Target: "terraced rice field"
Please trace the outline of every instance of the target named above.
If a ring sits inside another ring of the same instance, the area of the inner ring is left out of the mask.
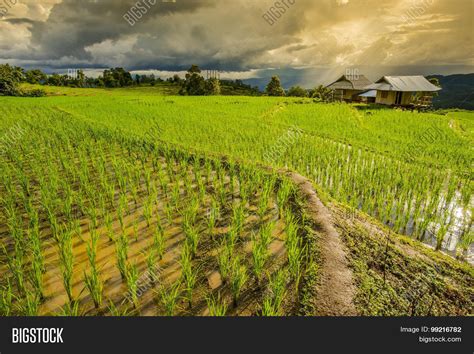
[[[379,222],[381,239],[388,233],[386,249],[401,234],[434,247],[449,275],[436,284],[443,290],[454,276],[454,295],[442,290],[442,302],[435,314],[465,313],[472,304],[472,265],[473,238],[472,227],[472,113],[454,112],[444,115],[372,109],[342,104],[315,104],[311,100],[231,97],[181,97],[156,95],[152,92],[85,90],[74,90],[74,97],[51,97],[35,99],[0,98],[1,131],[0,184],[0,235],[3,251],[0,257],[0,315],[205,315],[406,314],[413,310],[413,304],[399,293],[413,281],[411,272],[400,281],[395,265],[386,275],[389,262],[407,262],[401,252],[383,252],[383,243],[360,236],[366,234],[354,221],[355,215],[364,215],[363,224]],[[329,214],[313,195],[312,187],[332,210]],[[351,212],[342,219],[331,220],[342,207]],[[376,260],[370,259],[370,248],[379,249]],[[306,191],[298,181],[298,176],[306,176]],[[426,132],[438,132],[428,142]],[[439,257],[419,250],[425,258]],[[334,289],[344,283],[347,291]],[[333,234],[340,242],[328,242]],[[436,306],[422,305],[425,312]],[[420,270],[417,258],[413,271]],[[459,259],[446,258],[441,251]],[[390,289],[386,296],[380,289]]]

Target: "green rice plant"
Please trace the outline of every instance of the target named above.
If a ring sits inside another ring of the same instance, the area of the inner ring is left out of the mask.
[[[466,255],[468,251],[470,246],[474,243],[474,232],[470,231],[466,231],[458,244],[458,248],[461,252],[461,256],[463,259]]]
[[[147,254],[145,255],[146,257],[147,271],[148,269],[148,276],[151,284],[154,285],[159,275],[158,261],[158,257],[156,253],[156,251],[154,247],[150,247]]]
[[[210,208],[207,221],[209,234],[213,237],[213,231],[215,227],[217,221],[219,217],[220,213],[219,207],[217,202],[213,197],[211,203],[211,208]]]
[[[170,202],[166,202],[165,207],[165,211],[167,219],[169,224],[172,225],[173,221],[173,208],[171,203]]]
[[[210,294],[206,299],[210,317],[225,317],[227,312],[228,307],[227,306],[221,299],[220,292],[216,298]]]
[[[252,255],[253,263],[253,272],[256,278],[258,283],[260,283],[265,267],[265,265],[269,255],[267,246],[263,242],[259,240],[254,236],[253,239]]]
[[[235,231],[238,238],[239,238],[243,230],[245,219],[245,209],[243,205],[239,204],[233,208],[232,227]]]
[[[303,256],[306,249],[302,246],[299,238],[294,238],[286,243],[287,252],[288,256],[288,267],[290,273],[294,279],[295,283],[295,288],[298,289],[300,280],[302,275],[303,265]]]
[[[147,190],[147,194],[150,195],[152,191],[152,182],[151,171],[148,169],[144,169],[144,175],[146,190]]]
[[[155,231],[153,234],[153,247],[156,253],[156,254],[159,258],[159,260],[162,260],[164,256],[165,250],[165,238],[164,231],[161,225],[157,224]]]
[[[247,268],[243,265],[242,265],[239,257],[235,257],[232,261],[231,275],[230,280],[231,289],[233,297],[233,303],[234,307],[237,307],[241,292],[244,286],[248,279]]]
[[[228,247],[226,242],[224,242],[223,245],[218,253],[217,258],[217,260],[219,268],[219,272],[221,276],[222,280],[222,281],[225,285],[230,278],[230,277],[232,269],[232,252],[230,248]]]
[[[139,230],[138,223],[137,219],[134,219],[133,224],[133,232],[135,240],[135,242],[138,242],[139,236]]]
[[[128,238],[125,233],[121,233],[121,235],[117,238],[115,242],[116,250],[117,266],[123,280],[127,279],[126,278],[127,266],[128,252],[129,242]]]
[[[129,186],[130,193],[134,202],[135,206],[139,205],[138,204],[138,185],[132,182]]]
[[[269,222],[261,226],[260,231],[260,241],[262,245],[265,249],[269,249],[268,248],[271,243],[273,238],[273,230],[275,226],[274,222]]]
[[[95,308],[98,309],[102,306],[103,283],[101,279],[99,273],[96,268],[92,268],[88,275],[84,270],[84,281],[94,303]]]
[[[263,190],[258,202],[258,208],[257,213],[261,221],[263,221],[264,217],[265,216],[268,209],[269,199],[269,194],[264,190]]]
[[[99,271],[97,267],[96,256],[97,258],[97,246],[99,238],[99,235],[95,229],[91,229],[91,238],[90,242],[86,247],[86,252],[88,257],[90,268],[89,275],[84,270],[84,280],[87,288],[92,298],[94,305],[97,309],[101,307],[102,303],[103,283],[100,277]]]
[[[178,210],[179,208],[180,197],[181,193],[180,192],[180,188],[179,183],[175,183],[173,186],[172,192],[171,195],[171,200],[175,210]]]
[[[44,296],[43,275],[45,272],[45,265],[44,258],[41,246],[41,241],[38,223],[37,213],[36,218],[31,221],[31,228],[28,230],[29,240],[32,256],[31,266],[32,270],[32,283],[35,288],[40,299],[43,300]]]
[[[138,309],[138,295],[137,297],[138,286],[139,274],[138,269],[136,265],[128,264],[126,268],[126,281],[128,292],[136,309],[137,307]]]
[[[130,310],[126,308],[120,309],[115,305],[113,301],[109,300],[109,302],[107,306],[108,311],[112,317],[124,317],[132,315]]]
[[[81,316],[80,309],[80,305],[79,301],[73,301],[65,304],[61,309],[59,313],[59,316],[64,317],[77,317]]]
[[[14,250],[13,254],[8,253],[4,245],[2,243],[2,249],[7,261],[8,270],[10,271],[16,284],[17,289],[20,295],[25,295],[27,291],[25,279],[24,268],[24,251],[22,247],[18,241],[15,241]]]
[[[124,214],[124,210],[119,204],[119,207],[117,209],[117,216],[120,224],[121,232],[124,233],[125,231]]]
[[[143,215],[145,219],[147,222],[147,226],[150,227],[151,223],[152,216],[153,210],[152,212],[153,204],[152,200],[148,199],[147,199],[144,204],[143,209]]]
[[[7,317],[11,315],[12,314],[13,306],[13,298],[14,300],[13,290],[11,285],[9,279],[6,279],[6,284],[0,287],[0,316],[4,316]]]
[[[188,225],[184,225],[184,231],[186,239],[186,243],[189,245],[191,253],[193,259],[196,257],[199,244],[200,238],[199,232],[197,231],[196,227]]]
[[[276,309],[273,301],[271,297],[265,297],[263,300],[261,311],[262,316],[269,317],[277,317],[280,315],[278,310]]]
[[[287,178],[283,179],[279,187],[277,195],[277,200],[279,211],[279,217],[282,218],[284,217],[285,211],[289,202],[289,199],[294,189],[293,185]]]
[[[181,257],[182,278],[185,288],[186,298],[188,302],[190,308],[192,308],[192,301],[194,289],[197,282],[198,276],[198,270],[196,269],[193,270],[192,261],[192,256],[189,250],[187,245],[185,244]]]
[[[34,317],[38,316],[39,312],[39,308],[41,301],[37,295],[37,294],[28,290],[27,290],[25,295],[23,299],[17,303],[18,308],[18,312],[23,316],[27,316]]]
[[[218,183],[216,189],[220,204],[223,206],[226,204],[227,196],[227,192],[225,186],[225,182],[223,181],[219,183]]]
[[[74,301],[72,290],[73,274],[73,269],[74,259],[73,250],[72,233],[68,230],[65,229],[62,233],[60,237],[59,249],[59,253],[61,264],[61,268],[64,288],[68,296],[69,302]]]
[[[269,285],[269,289],[274,309],[279,313],[282,303],[286,294],[287,288],[287,281],[288,275],[286,269],[280,269],[277,273],[270,277]]]
[[[160,291],[160,297],[162,305],[165,307],[165,312],[167,316],[174,316],[179,300],[181,296],[181,286],[182,288],[181,280],[178,280],[167,289],[163,286]]]
[[[109,241],[113,242],[115,240],[113,228],[113,220],[111,214],[107,212],[104,217],[104,221],[107,231],[107,236],[109,240]]]

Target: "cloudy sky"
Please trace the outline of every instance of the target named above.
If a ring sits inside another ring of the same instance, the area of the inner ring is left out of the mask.
[[[249,79],[264,78],[275,73],[281,75],[284,82],[298,83],[307,86],[331,81],[348,69],[357,69],[373,80],[384,74],[445,74],[474,72],[474,0],[279,0],[285,12],[275,22],[267,13],[275,4],[276,0],[173,0],[139,0],[144,8],[150,7],[132,27],[125,17],[137,0],[0,0],[0,62],[7,62],[29,68],[37,67],[50,71],[62,72],[70,68],[84,68],[97,69],[114,66],[121,66],[137,72],[155,70],[163,76],[184,70],[194,62],[204,68],[222,70],[227,77]]]

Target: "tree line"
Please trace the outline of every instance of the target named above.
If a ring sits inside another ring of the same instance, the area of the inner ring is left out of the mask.
[[[278,76],[273,76],[262,94],[257,87],[244,84],[241,80],[222,80],[215,78],[204,79],[202,72],[198,65],[192,65],[187,71],[183,79],[177,74],[165,81],[152,75],[135,75],[134,78],[130,72],[121,67],[106,69],[103,74],[95,78],[86,76],[82,70],[75,70],[73,75],[55,73],[48,75],[39,69],[26,70],[20,67],[2,63],[0,67],[0,95],[15,96],[44,96],[44,90],[36,89],[26,91],[20,89],[20,83],[26,83],[38,85],[59,86],[82,88],[115,88],[135,86],[153,86],[157,84],[166,82],[180,86],[179,94],[192,96],[221,95],[223,85],[233,91],[245,92],[250,95],[286,96],[291,97],[307,97],[326,102],[332,100],[332,90],[320,86],[310,90],[305,89],[299,86],[294,86],[285,92]]]

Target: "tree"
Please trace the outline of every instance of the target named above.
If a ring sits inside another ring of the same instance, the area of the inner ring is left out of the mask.
[[[441,86],[439,79],[435,77],[433,77],[429,79],[429,82],[438,87],[442,87]]]
[[[292,86],[288,91],[287,96],[292,97],[307,97],[308,95],[308,94],[307,90],[299,86]]]
[[[323,102],[329,102],[333,101],[334,95],[332,90],[322,85],[317,86],[312,92],[311,97],[318,101]]]
[[[221,85],[219,80],[215,78],[212,78],[206,81],[206,94],[209,95],[220,95],[221,93]]]
[[[182,81],[179,75],[175,74],[172,79],[173,82],[176,83],[180,84]]]
[[[33,69],[35,70],[30,70],[25,72],[25,78],[28,83],[33,84],[38,84],[45,83],[47,80],[47,75],[43,73],[40,69]]]
[[[0,67],[0,95],[9,96],[14,96],[19,95],[20,92],[18,86],[20,79],[16,68],[11,66],[8,64],[2,64]]]
[[[429,79],[429,82],[436,86],[441,88],[441,85],[439,79],[435,77]],[[432,97],[437,97],[439,95],[438,92],[433,92],[431,93]]]
[[[286,94],[281,86],[281,84],[280,80],[278,76],[273,76],[270,81],[266,88],[266,93],[270,96],[283,96]]]
[[[197,65],[192,65],[188,70],[181,88],[180,93],[182,95],[197,95],[197,96],[206,94],[206,85],[205,80],[200,73],[202,72]]]
[[[124,87],[133,85],[134,82],[131,74],[122,68],[111,68],[113,69],[104,70],[103,77],[104,85],[109,88],[118,87]]]

